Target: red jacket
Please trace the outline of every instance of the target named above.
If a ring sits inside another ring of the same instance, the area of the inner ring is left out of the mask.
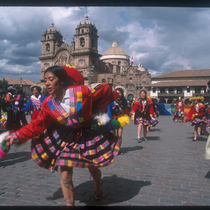
[[[153,106],[153,102],[149,99],[147,97],[146,102],[145,110],[144,111],[142,110],[143,108],[141,101],[141,98],[140,100],[133,103],[133,106],[132,111],[136,112],[137,109],[141,112],[145,112],[150,115],[152,115],[154,112]]]
[[[46,129],[50,128],[50,127],[53,122],[56,122],[70,128],[75,129],[81,129],[86,126],[89,122],[94,108],[100,109],[104,109],[106,105],[116,100],[119,96],[117,92],[109,84],[103,83],[105,84],[98,84],[90,89],[86,86],[81,85],[77,86],[70,86],[69,89],[70,100],[72,104],[70,110],[69,115],[62,107],[59,101],[54,99],[51,95],[46,98],[43,102],[41,111],[35,120],[33,120],[27,125],[10,135],[14,138],[14,142],[23,142],[27,140],[35,137],[42,133]]]
[[[205,105],[199,102],[198,105],[198,109],[196,109],[196,105],[195,104],[192,108],[192,111],[191,111],[193,115],[194,113],[195,117],[198,116],[200,117],[205,116],[205,113],[206,107],[204,106]]]
[[[181,103],[181,109],[184,110],[184,104],[182,100]],[[175,110],[178,110],[179,106],[179,102],[177,102],[176,105]]]

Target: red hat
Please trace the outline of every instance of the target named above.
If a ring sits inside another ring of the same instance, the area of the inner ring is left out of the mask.
[[[68,65],[62,67],[66,70],[68,76],[72,78],[76,84],[77,85],[84,85],[84,78],[80,72],[76,69],[76,67]]]

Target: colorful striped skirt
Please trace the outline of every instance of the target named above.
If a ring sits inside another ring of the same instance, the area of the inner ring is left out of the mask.
[[[184,118],[184,110],[179,110],[175,112],[173,118],[173,120],[180,119],[178,120],[183,120]]]
[[[113,162],[115,158],[118,154],[120,149],[120,144],[119,140],[116,136],[109,132],[102,134],[88,127],[78,132],[74,131],[66,131],[62,129],[49,129],[45,130],[43,134],[35,138],[31,139],[31,147],[32,151],[31,153],[32,159],[34,159],[37,165],[51,170],[52,171],[58,171],[58,168],[63,166],[72,167],[78,167],[80,168],[93,166],[94,167],[101,167],[109,165]]]
[[[144,125],[153,127],[157,125],[158,123],[158,121],[154,118],[152,118],[149,120],[145,118],[141,117],[137,118],[136,119],[136,124],[135,122],[136,125],[143,124]]]
[[[200,116],[202,117],[195,117],[191,122],[191,124],[192,126],[197,124],[202,125],[203,124],[207,124],[207,120],[205,116]]]

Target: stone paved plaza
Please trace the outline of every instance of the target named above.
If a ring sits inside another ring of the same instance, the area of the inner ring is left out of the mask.
[[[124,128],[122,148],[124,154],[117,156],[115,160],[110,166],[102,168],[102,181],[103,199],[99,201],[94,201],[93,196],[93,187],[94,183],[87,169],[74,168],[73,178],[75,189],[75,205],[78,206],[210,206],[210,161],[204,159],[205,146],[207,137],[203,135],[199,137],[197,142],[192,142],[193,132],[193,127],[188,123],[172,122],[172,116],[160,116],[158,119],[159,123],[152,131],[148,133],[148,142],[143,142],[139,143],[136,141],[137,133],[137,127],[132,122]],[[52,173],[45,169],[38,167],[30,157],[30,145],[28,141],[27,143],[21,146],[13,146],[4,160],[0,160],[0,177],[1,181],[0,190],[0,206],[65,206],[60,184],[60,172]],[[210,129],[206,130],[210,133]]]

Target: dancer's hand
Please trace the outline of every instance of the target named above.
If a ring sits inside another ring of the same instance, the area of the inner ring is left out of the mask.
[[[7,136],[4,140],[8,141],[6,142],[6,146],[10,147],[14,142],[13,138],[9,135],[10,136]]]

